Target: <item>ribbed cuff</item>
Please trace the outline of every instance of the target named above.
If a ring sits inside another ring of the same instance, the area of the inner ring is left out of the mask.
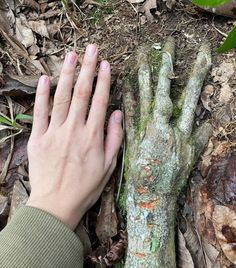
[[[33,267],[54,268],[79,268],[83,267],[83,248],[79,239],[73,231],[71,230],[59,220],[50,214],[34,207],[26,206],[22,206],[16,213],[8,225],[4,228],[0,234],[0,267],[5,268],[29,268]]]

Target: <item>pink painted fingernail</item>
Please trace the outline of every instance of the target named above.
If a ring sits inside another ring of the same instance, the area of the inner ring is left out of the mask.
[[[92,44],[89,44],[86,48],[86,55],[88,55],[90,57],[94,56],[96,52],[97,48],[96,45]]]
[[[104,70],[108,69],[109,65],[110,65],[108,61],[102,61],[100,65],[100,69],[103,70]]]
[[[68,53],[67,53],[65,61],[67,64],[75,64],[76,60],[77,60],[77,56],[75,52],[70,52]]]
[[[114,118],[115,123],[116,123],[120,124],[122,120],[122,118],[123,116],[121,111],[117,111],[116,113],[115,111]]]
[[[49,79],[47,75],[43,75],[40,77],[39,84],[42,85],[47,85],[49,83]]]

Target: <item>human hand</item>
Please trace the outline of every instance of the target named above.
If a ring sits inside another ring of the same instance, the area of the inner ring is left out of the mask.
[[[113,112],[109,120],[106,137],[104,139],[104,125],[109,97],[110,81],[110,64],[106,61],[102,61],[100,67],[95,91],[89,113],[88,109],[97,61],[98,51],[96,45],[88,45],[86,50],[79,76],[72,92],[74,78],[77,61],[77,56],[75,52],[67,53],[62,69],[54,99],[53,108],[50,123],[48,121],[48,105],[50,89],[50,82],[48,77],[44,75],[40,78],[37,90],[34,109],[34,119],[32,131],[28,144],[29,172],[30,181],[32,190],[27,205],[39,208],[53,215],[58,218],[73,230],[77,225],[84,214],[97,200],[115,168],[119,149],[123,138],[122,121],[122,113],[118,110]]]

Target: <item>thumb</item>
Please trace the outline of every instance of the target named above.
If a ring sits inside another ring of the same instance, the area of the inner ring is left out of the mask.
[[[107,134],[105,142],[105,169],[109,169],[112,164],[114,164],[114,158],[116,158],[118,154],[123,138],[122,119],[123,116],[121,111],[119,110],[115,110],[110,117],[107,130]]]

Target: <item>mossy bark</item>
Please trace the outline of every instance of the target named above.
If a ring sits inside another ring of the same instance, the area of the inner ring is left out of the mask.
[[[125,267],[146,268],[175,267],[175,227],[176,201],[179,193],[186,182],[195,160],[205,145],[211,132],[211,126],[206,124],[196,134],[192,134],[192,129],[194,113],[205,76],[211,65],[211,58],[209,46],[204,44],[200,49],[196,62],[185,89],[182,111],[174,126],[170,125],[169,121],[172,114],[173,106],[169,95],[170,91],[171,79],[173,75],[173,66],[175,47],[173,38],[169,38],[161,53],[150,48],[142,48],[137,54],[137,65],[127,78],[124,87],[124,96],[126,139],[128,149],[125,162],[126,168],[125,174],[127,191],[126,202],[128,238],[128,246]]]

